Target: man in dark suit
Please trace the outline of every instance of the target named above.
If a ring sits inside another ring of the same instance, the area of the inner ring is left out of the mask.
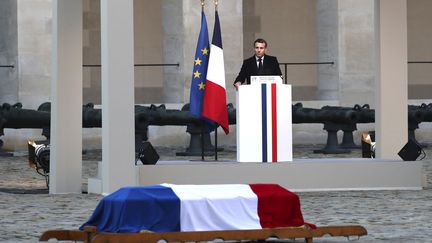
[[[282,75],[277,58],[273,56],[266,55],[267,43],[264,39],[258,39],[254,41],[255,55],[243,61],[243,64],[239,73],[237,77],[234,82],[234,85],[237,90],[240,85],[246,84],[250,84],[250,77],[253,76],[276,75]]]

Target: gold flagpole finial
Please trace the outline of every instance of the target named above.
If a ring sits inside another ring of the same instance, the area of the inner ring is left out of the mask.
[[[214,2],[216,10],[217,10],[218,6],[218,4],[219,0],[214,0]]]
[[[205,2],[204,1],[206,0],[201,0],[201,4],[202,8],[204,8]]]

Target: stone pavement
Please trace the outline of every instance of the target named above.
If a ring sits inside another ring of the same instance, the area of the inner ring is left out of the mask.
[[[332,192],[308,192],[298,193],[301,201],[303,214],[306,221],[320,225],[335,225],[360,224],[368,230],[368,235],[360,238],[359,242],[432,242],[432,159],[428,155],[424,162],[424,171],[427,178],[427,185],[424,190],[416,191],[366,191]],[[0,242],[36,242],[42,232],[49,229],[76,229],[88,219],[101,197],[100,195],[86,194],[70,194],[48,195],[44,178],[29,167],[25,153],[18,153],[13,157],[0,157]],[[338,155],[331,155],[313,154],[312,150],[323,146],[294,146],[294,158],[360,157],[360,151],[354,151],[350,154]],[[83,191],[86,187],[86,178],[95,176],[97,163],[100,159],[100,151],[90,151],[83,155]],[[181,151],[185,148],[167,148],[157,147],[161,160],[180,159],[175,156],[175,152]],[[226,149],[218,155],[221,160],[235,158],[235,152],[231,147]],[[314,242],[349,242],[345,237],[316,238]],[[432,156],[432,150],[430,146],[424,150]],[[195,157],[187,157],[186,159],[198,159]],[[299,239],[295,242],[303,242]]]

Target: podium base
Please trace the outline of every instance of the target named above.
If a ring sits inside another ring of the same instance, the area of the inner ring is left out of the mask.
[[[245,184],[268,183],[278,184],[293,191],[320,191],[355,190],[421,190],[423,185],[422,173],[423,169],[423,161],[417,161],[407,162],[399,160],[367,159],[362,158],[323,158],[319,159],[295,159],[291,162],[271,163],[261,163],[257,162],[245,163],[234,161],[221,162],[212,160],[199,162],[183,161],[160,161],[155,165],[140,165],[135,168],[139,171],[138,185],[153,185],[162,183],[207,185],[212,184]],[[313,175],[306,180],[306,175]]]
[[[13,153],[6,152],[0,151],[0,157],[13,157]]]
[[[190,152],[186,151],[184,152],[176,152],[176,156],[200,156],[202,155],[201,152]],[[204,156],[214,156],[214,152],[212,152],[206,151],[205,153],[204,151]]]
[[[361,146],[359,145],[357,145],[353,143],[354,144],[340,144],[339,147],[343,149],[361,149]]]
[[[332,149],[328,149],[324,148],[324,149],[315,150],[313,151],[314,153],[331,154],[344,154],[351,153],[351,150],[345,149],[336,149],[338,148]]]

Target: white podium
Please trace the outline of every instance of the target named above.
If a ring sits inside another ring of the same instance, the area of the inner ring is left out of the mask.
[[[255,76],[251,78],[251,85],[243,85],[239,87],[236,98],[237,106],[236,117],[237,115],[237,161],[242,162],[281,162],[292,161],[292,118],[291,95],[291,85],[282,84],[282,79],[278,76]]]

